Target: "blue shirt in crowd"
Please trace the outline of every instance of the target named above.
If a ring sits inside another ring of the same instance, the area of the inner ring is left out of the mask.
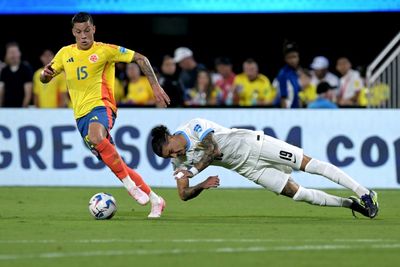
[[[277,87],[279,95],[277,100],[277,104],[281,103],[280,102],[280,98],[282,97],[286,98],[289,102],[289,108],[300,108],[300,103],[298,94],[301,89],[299,82],[299,78],[296,70],[288,65],[285,65],[279,72],[277,77],[278,85]]]
[[[316,100],[308,105],[308,108],[338,108],[338,106],[334,103],[325,98],[318,97]]]

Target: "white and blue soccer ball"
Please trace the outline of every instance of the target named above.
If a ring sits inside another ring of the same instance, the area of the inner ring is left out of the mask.
[[[111,219],[115,214],[117,210],[117,206],[115,198],[110,194],[102,192],[94,194],[89,202],[89,211],[92,216],[96,219],[98,220]]]

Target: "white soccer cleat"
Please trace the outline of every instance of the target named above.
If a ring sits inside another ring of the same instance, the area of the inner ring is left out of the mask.
[[[148,218],[157,218],[161,217],[161,215],[166,206],[166,204],[165,200],[161,197],[159,197],[159,200],[161,200],[157,203],[152,203],[152,206],[150,214],[149,213]]]
[[[129,194],[141,205],[146,205],[149,201],[149,196],[143,191],[138,187],[137,186],[135,187],[129,191]]]

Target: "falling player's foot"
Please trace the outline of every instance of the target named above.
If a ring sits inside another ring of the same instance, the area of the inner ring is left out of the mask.
[[[161,197],[159,197],[159,201],[156,203],[152,203],[152,206],[150,214],[149,213],[148,218],[157,218],[161,217],[161,215],[163,211],[165,208],[166,204],[165,200]]]
[[[135,187],[129,191],[129,194],[141,205],[146,205],[149,201],[149,196],[143,191],[138,187],[137,186]]]
[[[377,216],[378,210],[379,210],[378,199],[378,194],[374,191],[370,190],[369,194],[364,194],[366,195],[361,196],[361,204],[363,204],[368,211],[369,215],[369,216],[371,219]]]
[[[356,217],[355,212],[355,211],[362,214],[363,215],[367,217],[369,217],[369,213],[367,209],[363,205],[357,197],[353,196],[349,197],[349,199],[353,201],[350,207],[350,208],[352,211],[353,216]]]

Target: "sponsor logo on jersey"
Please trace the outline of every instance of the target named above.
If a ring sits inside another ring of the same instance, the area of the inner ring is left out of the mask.
[[[97,62],[99,58],[97,54],[93,54],[89,56],[89,61],[92,63],[96,63]]]
[[[126,53],[127,51],[127,49],[121,46],[119,48],[120,53]]]
[[[67,62],[74,62],[74,61],[73,57],[72,57],[68,59]]]

